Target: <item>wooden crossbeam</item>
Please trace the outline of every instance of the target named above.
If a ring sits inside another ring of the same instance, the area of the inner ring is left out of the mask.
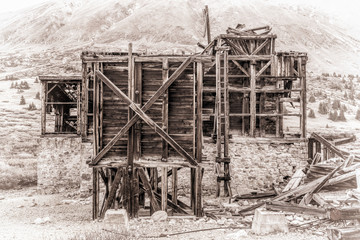
[[[138,168],[138,170],[139,176],[142,182],[144,190],[145,190],[149,197],[151,206],[154,211],[154,212],[160,210],[160,207],[155,197],[154,191],[153,193],[149,180],[149,179],[143,168]]]
[[[194,166],[198,166],[197,162],[195,161],[193,157],[186,152],[178,143],[174,140],[157,124],[136,104],[110,80],[101,72],[100,71],[96,71],[96,75],[118,96],[145,122],[169,144],[182,156],[192,165]]]
[[[257,46],[259,47],[255,49],[250,55],[254,55],[258,53],[260,51],[269,43],[269,39],[267,39],[259,46]]]
[[[269,61],[256,75],[256,77],[258,77],[271,65],[271,61]]]
[[[122,172],[120,168],[118,168],[113,182],[107,199],[106,200],[103,211],[101,213],[100,217],[101,219],[104,218],[106,212],[111,206],[115,198],[116,192],[120,183],[121,177],[121,172]]]
[[[248,77],[250,77],[249,73],[241,66],[242,65],[237,62],[238,61],[233,60],[232,61],[244,74]]]
[[[321,136],[315,133],[312,133],[311,136],[313,138],[325,146],[339,156],[344,159],[346,159],[346,158],[342,152],[342,151],[338,149],[338,148]]]
[[[59,84],[55,84],[51,89],[47,91],[47,95],[55,89],[58,85]]]
[[[143,106],[141,109],[144,112],[148,110],[156,101],[169,87],[181,74],[192,61],[194,60],[195,56],[189,56],[179,67],[168,79],[157,91]],[[101,159],[116,143],[122,136],[127,133],[131,126],[132,126],[141,118],[137,115],[136,115],[131,118],[131,119],[114,137],[95,157],[90,165],[96,165]]]
[[[227,39],[224,40],[230,45],[230,46],[236,50],[242,55],[248,55],[247,53],[243,51],[244,50],[229,40]]]

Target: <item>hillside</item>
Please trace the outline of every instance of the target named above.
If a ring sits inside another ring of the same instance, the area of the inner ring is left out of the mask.
[[[52,51],[57,54],[69,52],[79,54],[81,50],[89,49],[117,50],[126,48],[128,42],[133,42],[136,49],[154,52],[160,51],[170,53],[182,50],[189,52],[200,51],[195,47],[197,42],[206,42],[203,37],[204,21],[202,14],[202,10],[205,4],[209,4],[212,37],[224,32],[230,26],[235,26],[239,23],[244,23],[249,27],[264,25],[269,25],[273,27],[273,33],[277,34],[277,51],[286,50],[305,51],[309,53],[309,61],[308,70],[318,72],[359,73],[360,65],[360,41],[353,36],[349,36],[344,28],[324,14],[305,7],[292,7],[285,5],[273,4],[269,1],[229,1],[225,4],[212,0],[201,0],[191,1],[185,0],[163,1],[137,1],[133,0],[119,1],[74,0],[72,1],[50,1],[13,14],[0,24],[0,40],[3,44],[0,51],[19,50],[26,50],[29,54],[41,51],[45,52]]]

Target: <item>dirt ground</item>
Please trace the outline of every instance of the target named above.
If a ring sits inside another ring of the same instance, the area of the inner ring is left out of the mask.
[[[316,227],[296,228],[290,227],[289,233],[281,233],[264,236],[256,236],[251,231],[251,221],[239,217],[235,218],[226,217],[218,220],[217,221],[209,218],[191,219],[169,219],[164,222],[154,223],[152,219],[147,218],[131,219],[128,231],[118,227],[111,226],[101,222],[96,222],[91,220],[91,198],[80,198],[76,193],[67,193],[67,196],[61,194],[45,195],[38,195],[35,187],[14,190],[0,191],[0,215],[2,219],[0,230],[1,239],[27,239],[31,240],[54,239],[157,239],[274,239],[311,239],[316,240],[327,239],[324,226]],[[119,238],[104,238],[109,233],[119,236]],[[190,231],[199,230],[203,229],[203,231],[184,233]],[[210,228],[221,228],[223,229],[204,230]],[[176,235],[170,235],[175,233],[183,233]]]

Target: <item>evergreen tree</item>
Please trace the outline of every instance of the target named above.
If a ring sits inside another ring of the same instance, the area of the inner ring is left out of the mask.
[[[360,122],[360,109],[358,109],[356,113],[355,119],[359,120]]]
[[[14,82],[12,82],[10,88],[11,89],[13,89],[15,87]]]
[[[20,105],[25,105],[26,103],[24,96],[21,96],[20,103]]]
[[[342,110],[340,110],[340,113],[337,119],[339,121],[346,121],[345,114],[344,116],[344,111]]]
[[[309,98],[309,102],[311,103],[315,102],[316,99],[315,99],[314,95],[311,95]]]
[[[313,109],[310,109],[310,111],[308,115],[309,118],[315,118],[316,117],[314,112]]]
[[[37,92],[35,97],[36,99],[40,99],[40,94],[41,93]]]

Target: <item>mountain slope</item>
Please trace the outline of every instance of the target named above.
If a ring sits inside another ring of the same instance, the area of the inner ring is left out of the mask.
[[[206,42],[203,37],[204,23],[201,11],[205,4],[209,4],[212,37],[225,32],[228,26],[234,27],[239,23],[244,23],[249,27],[264,25],[269,25],[273,27],[273,33],[277,34],[277,50],[284,50],[305,51],[309,53],[309,70],[319,72],[323,71],[343,73],[358,73],[360,68],[360,41],[346,34],[346,30],[331,22],[329,18],[323,14],[315,12],[311,9],[274,4],[267,1],[257,0],[249,2],[239,1],[228,1],[224,4],[214,0],[197,0],[193,1],[179,0],[168,1],[162,0],[138,1],[132,0],[118,1],[74,0],[72,1],[50,1],[18,13],[0,25],[0,41],[5,46],[20,46],[35,44],[46,44],[52,48],[65,49],[70,46],[80,48],[97,47],[112,47],[116,49],[126,46],[126,43],[132,41],[135,48],[146,48],[170,52],[175,48],[182,48],[189,52],[195,52],[196,42]]]

